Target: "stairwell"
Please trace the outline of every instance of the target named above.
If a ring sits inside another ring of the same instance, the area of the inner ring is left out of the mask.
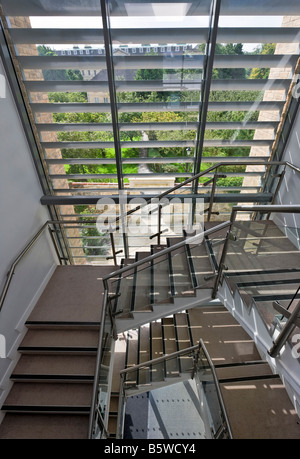
[[[0,439],[6,439],[74,439],[87,438],[90,410],[98,344],[103,290],[101,278],[109,273],[113,267],[70,266],[58,266],[32,313],[25,324],[28,330],[18,350],[20,357],[11,376],[12,387],[2,407],[5,417],[0,426]]]
[[[148,363],[141,367],[141,363],[150,361],[160,356],[166,356],[194,345],[203,340],[214,364],[224,402],[228,410],[233,438],[300,438],[298,415],[287,393],[280,377],[269,365],[250,336],[223,305],[218,306],[201,295],[203,291],[212,287],[213,260],[208,248],[217,245],[213,258],[219,261],[226,230],[216,233],[204,244],[173,251],[171,257],[164,255],[153,265],[142,270],[142,284],[133,284],[141,276],[139,268],[132,270],[131,286],[134,293],[130,300],[130,310],[123,311],[117,316],[118,330],[126,333],[127,345],[122,364],[127,368],[139,366],[136,371],[129,373],[124,388],[127,397],[191,378],[193,363],[190,356],[180,357],[155,364]],[[300,259],[298,250],[272,221],[238,222],[236,226],[237,239],[232,241],[229,250],[225,278],[249,303],[255,299],[258,305],[270,297],[291,298],[299,284],[298,267]],[[145,307],[144,293],[149,291],[151,284],[153,301]],[[167,246],[180,242],[182,238],[167,238]],[[236,402],[239,398],[241,393],[244,406],[241,413]],[[114,379],[118,380],[121,367],[114,368]],[[109,432],[113,438],[117,434],[117,429]],[[210,229],[220,222],[206,224]],[[160,308],[160,318],[156,317],[156,308]],[[240,417],[248,419],[247,423],[239,422]],[[117,386],[114,396],[116,398],[121,386]],[[283,253],[288,258],[282,263]],[[192,306],[196,297],[197,307]],[[155,253],[156,248],[152,247],[151,254]],[[138,261],[140,255],[130,262]],[[148,321],[151,314],[155,320]],[[159,250],[164,250],[166,246],[160,246]],[[263,424],[257,420],[264,419]],[[133,325],[132,329],[125,331]]]
[[[120,394],[121,387],[120,372],[129,367],[134,368],[125,384],[126,397],[192,378],[193,360],[188,352],[175,359],[165,359],[155,364],[150,361],[190,348],[203,341],[214,365],[234,438],[300,438],[299,418],[279,375],[274,373],[262,356],[254,341],[229,311],[218,301],[211,300],[215,269],[214,260],[218,260],[225,233],[222,229],[200,244],[187,244],[166,254],[165,249],[182,242],[183,238],[167,238],[165,245],[152,246],[150,251],[137,253],[136,258],[123,260],[122,267],[129,266],[126,276],[115,276],[116,266],[59,266],[26,323],[28,331],[19,349],[20,358],[11,376],[11,388],[2,407],[5,416],[0,428],[0,438],[87,438],[98,344],[102,301],[104,293],[102,279],[111,274],[110,290],[115,296],[113,302],[118,338],[114,345],[112,376],[107,409],[107,428],[110,439],[118,436]],[[260,235],[259,251],[252,257],[253,243],[249,254],[248,249],[249,241],[237,224],[239,238],[230,247],[225,282],[231,282],[232,288],[247,289],[245,299],[263,295],[258,282],[265,281],[267,289],[272,284],[272,294],[277,294],[277,283],[268,284],[274,273],[268,273],[268,262],[277,270],[276,259],[287,278],[289,266],[282,266],[282,252],[274,253],[274,247],[281,247],[284,252],[291,250],[291,263],[298,264],[300,254],[285,238],[278,244],[279,234],[273,222],[248,224],[248,234],[260,227],[269,230]],[[163,254],[137,268],[133,263],[157,252]],[[298,280],[295,266],[291,283],[284,283],[285,289],[289,284],[293,289]],[[249,258],[253,270],[249,273],[245,253]],[[271,258],[267,248],[265,243],[271,244]],[[244,285],[250,282],[248,278],[255,280],[253,285]],[[215,243],[219,252],[211,250]]]

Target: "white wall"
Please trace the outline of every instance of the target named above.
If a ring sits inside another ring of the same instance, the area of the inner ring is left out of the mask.
[[[279,192],[276,204],[300,204],[300,174],[287,167],[284,179]],[[287,142],[282,160],[289,162],[300,168],[300,111],[299,108],[293,127],[292,131]],[[300,229],[300,214],[282,214],[273,219],[277,222],[281,222],[285,225],[291,228],[296,228]]]
[[[47,209],[40,204],[40,199],[43,194],[30,152],[29,148],[7,80],[3,66],[0,59],[0,75],[4,75],[6,80],[5,98],[0,96],[0,292],[3,287],[9,267],[18,254],[49,218]],[[57,265],[57,260],[48,234],[45,233],[17,267],[6,299],[0,315],[0,334],[4,335],[6,340],[6,359],[0,358],[0,407],[5,394],[3,390],[6,385],[8,376],[14,364],[14,360],[17,356],[16,349],[25,331],[23,324]]]

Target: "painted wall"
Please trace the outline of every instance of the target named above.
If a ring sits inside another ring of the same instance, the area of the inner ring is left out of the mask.
[[[1,87],[0,98],[0,218],[0,291],[2,290],[8,270],[11,264],[25,246],[49,218],[47,209],[40,204],[42,191],[14,100],[8,85],[3,65],[0,59],[0,83]],[[0,407],[3,401],[8,378],[17,356],[16,350],[22,338],[25,331],[23,324],[53,272],[58,262],[48,234],[44,233],[35,245],[17,267],[6,299],[0,314],[0,335],[5,336],[6,346],[6,358],[0,358]]]
[[[279,191],[276,204],[300,204],[300,174],[287,167],[284,179]],[[299,108],[293,127],[292,131],[287,142],[282,160],[287,161],[300,168],[300,111]],[[300,214],[283,214],[281,215],[274,216],[274,221],[280,224],[281,223],[292,229],[296,228],[300,229]],[[295,231],[291,230],[291,234]]]

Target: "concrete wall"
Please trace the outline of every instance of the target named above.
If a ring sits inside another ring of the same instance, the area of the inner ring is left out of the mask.
[[[2,62],[0,60],[0,73],[5,79],[5,97],[0,97],[0,158],[1,162],[0,171],[0,292],[3,287],[9,267],[19,253],[31,239],[49,217],[47,209],[40,204],[40,199],[43,194],[17,110],[6,77]],[[5,336],[6,344],[6,358],[0,358],[0,407],[3,401],[7,387],[8,378],[17,357],[16,350],[25,332],[23,324],[31,311],[57,264],[57,259],[48,234],[44,233],[37,243],[19,264],[13,277],[10,289],[0,314],[0,334]]]

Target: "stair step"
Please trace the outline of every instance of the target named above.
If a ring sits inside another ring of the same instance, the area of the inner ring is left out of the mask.
[[[137,365],[138,363],[138,352],[139,348],[138,335],[138,330],[130,330],[127,334],[127,349],[126,364],[126,368],[129,368]],[[138,372],[135,371],[128,373],[127,378],[126,380],[127,384],[137,384],[137,373]]]
[[[117,415],[113,415],[113,414],[109,416],[108,424],[108,428],[109,436],[113,438],[115,438],[117,433],[117,423],[118,419]]]
[[[1,424],[0,431],[0,439],[69,439],[86,439],[88,435],[89,417],[87,414],[83,415],[75,415],[38,414],[6,413],[5,417]]]
[[[238,290],[246,305],[250,307],[252,300],[261,302],[266,301],[279,301],[292,299],[296,292],[299,286],[299,282],[291,280],[291,282],[285,282],[282,284],[276,284],[266,285],[247,287],[240,287]],[[296,298],[300,297],[300,293]]]
[[[192,346],[191,339],[189,331],[189,326],[187,321],[187,317],[186,313],[182,313],[174,315],[174,320],[176,333],[177,345],[178,350],[183,350],[187,348]],[[179,357],[180,363],[180,373],[189,372],[193,366],[193,360],[191,357],[183,355],[184,356]]]
[[[119,394],[117,395],[112,394],[110,398],[110,402],[109,411],[110,414],[118,414],[119,396]]]
[[[94,322],[99,323],[101,318],[101,309],[99,306],[99,299],[103,293],[103,285],[102,278],[114,271],[115,267],[111,265],[103,266],[89,266],[71,265],[69,266],[58,266],[47,285],[38,302],[28,319],[29,322],[63,322],[67,323],[71,319],[73,323],[87,323]]]
[[[163,335],[163,339],[164,353],[166,355],[171,354],[178,351],[177,346],[175,332],[174,323],[173,318],[162,318]],[[179,376],[179,365],[178,358],[174,358],[165,361],[165,373],[166,377],[174,377]]]
[[[162,327],[161,322],[151,322],[151,360],[159,358],[163,355],[163,348]],[[151,381],[155,382],[164,380],[164,365],[163,362],[152,365],[151,372]]]
[[[244,329],[224,306],[209,306],[211,307],[192,308],[188,310],[189,321],[194,345],[202,339],[206,346],[209,354],[214,364],[230,364],[253,360],[257,361],[261,359],[255,344]]]
[[[274,439],[278,438],[291,439],[300,439],[300,427],[298,414],[288,395],[285,387],[280,378],[273,378],[265,378],[248,381],[235,381],[220,383],[220,389],[234,439]],[[237,415],[237,413],[243,413],[243,416]],[[262,423],[257,421],[262,419]]]
[[[268,285],[272,285],[277,286],[281,288],[283,284],[290,284],[294,282],[300,284],[300,271],[293,271],[289,270],[287,271],[281,270],[277,273],[272,272],[268,273],[262,272],[255,274],[242,274],[234,276],[226,276],[227,282],[230,286],[233,292],[237,288],[264,288],[268,288]]]
[[[152,311],[151,302],[151,262],[150,262],[137,268],[135,274],[135,285],[133,301],[133,309],[136,311]],[[150,252],[138,252],[136,257],[136,261],[139,261],[149,256],[150,256]]]
[[[151,348],[150,339],[150,328],[149,324],[139,328],[139,364],[146,362],[150,360],[150,346]],[[150,370],[149,366],[139,370],[138,375],[138,385],[150,384]]]
[[[77,414],[81,413],[88,414],[90,410],[93,384],[82,384],[72,383],[71,385],[67,383],[31,383],[15,382],[2,408],[3,411],[29,413],[70,413]]]
[[[262,361],[257,363],[253,362],[250,362],[239,365],[232,366],[218,367],[215,368],[216,374],[219,382],[223,382],[233,380],[239,380],[246,379],[250,380],[252,378],[275,376],[274,375],[268,363]]]
[[[73,330],[41,329],[29,329],[24,338],[19,348],[19,352],[24,353],[29,353],[62,352],[60,353],[66,352],[70,353],[74,352],[83,353],[93,353],[97,352],[98,346],[99,330]]]
[[[194,296],[194,290],[191,275],[189,262],[185,245],[179,249],[174,250],[169,256],[169,260],[171,271],[171,280],[174,291],[172,292],[177,296]],[[184,241],[184,237],[180,238],[168,238],[167,241],[168,247],[175,245],[180,242]]]
[[[48,381],[60,381],[64,380],[69,381],[93,381],[95,372],[96,362],[96,356],[78,355],[27,355],[22,355],[17,364],[11,377],[13,381],[19,380],[28,381],[35,380]]]
[[[191,267],[193,271],[193,274],[195,278],[196,284],[199,288],[212,288],[214,284],[214,278],[212,279],[206,280],[205,277],[210,276],[214,273],[213,268],[212,270],[211,262],[206,249],[205,244],[190,244],[187,246],[190,257],[191,263]]]
[[[167,303],[171,303],[172,301],[171,297],[170,276],[170,270],[168,253],[159,257],[152,261],[152,277],[151,288],[152,286],[151,295],[151,300],[152,304],[164,302]],[[165,246],[151,246],[151,253],[155,254],[165,248]]]

